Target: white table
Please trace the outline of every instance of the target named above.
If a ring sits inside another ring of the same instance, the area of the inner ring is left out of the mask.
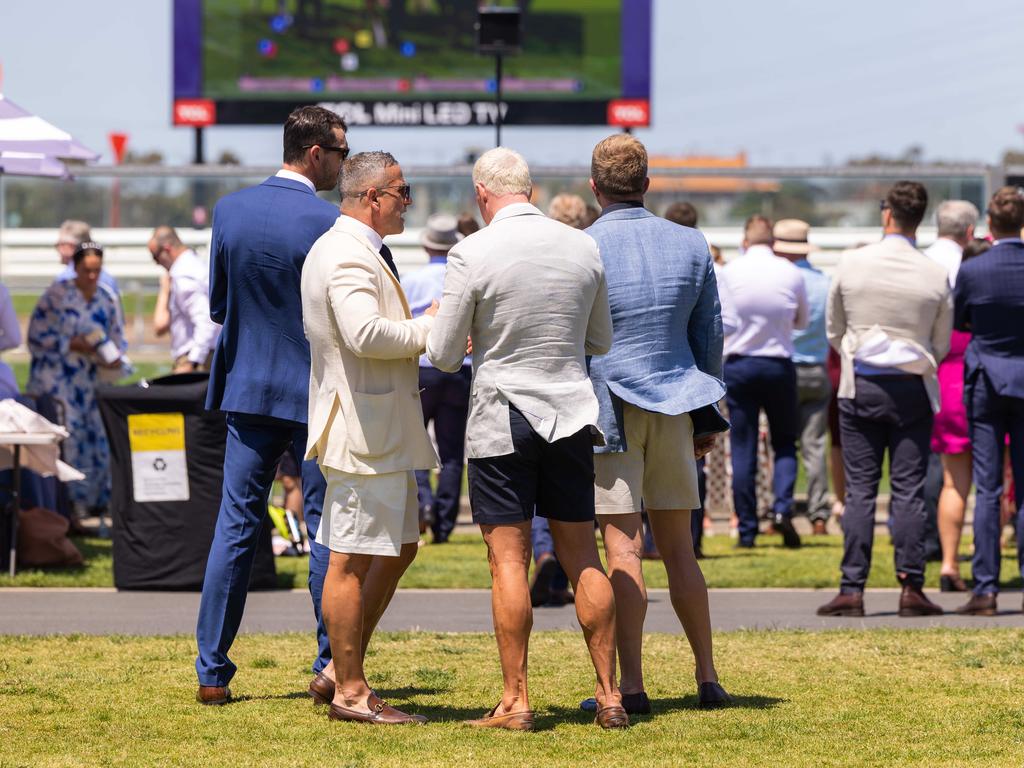
[[[21,481],[20,477],[21,451],[21,446],[56,444],[62,439],[61,435],[49,432],[36,433],[28,432],[11,433],[7,432],[0,432],[0,446],[10,446],[12,450],[12,485],[11,490],[12,498],[5,512],[9,519],[6,526],[9,539],[8,556],[8,571],[10,578],[14,577],[16,569],[16,556],[20,501]]]

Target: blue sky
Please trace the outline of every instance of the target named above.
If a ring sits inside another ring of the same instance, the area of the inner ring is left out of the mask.
[[[752,164],[819,164],[877,152],[894,154],[913,144],[923,145],[927,158],[995,162],[1007,147],[1023,148],[1024,101],[1020,97],[1021,70],[1017,58],[1024,26],[1024,4],[1018,0],[857,0],[851,3],[834,0],[655,0],[653,127],[636,133],[654,154],[731,154],[745,149]],[[128,132],[132,150],[161,150],[169,162],[186,162],[191,158],[192,131],[170,126],[171,48],[171,0],[0,0],[0,64],[3,68],[2,90],[8,97],[62,127],[109,159],[108,132]],[[356,150],[386,148],[408,164],[456,161],[470,147],[487,148],[494,132],[489,129],[364,128],[351,132],[350,143]],[[536,163],[588,164],[590,149],[609,129],[506,129],[504,140]],[[280,159],[280,129],[274,127],[214,128],[207,132],[207,157],[229,148],[250,164],[274,164]]]

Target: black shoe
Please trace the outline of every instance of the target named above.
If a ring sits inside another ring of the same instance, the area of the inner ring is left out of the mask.
[[[755,541],[745,541],[741,540],[736,542],[735,548],[740,549],[751,549],[755,548]]]
[[[714,708],[727,706],[733,702],[732,698],[718,682],[705,682],[699,684],[698,693],[698,705],[703,708]]]
[[[551,584],[560,567],[555,556],[550,553],[545,553],[540,557],[535,566],[533,577],[530,586],[531,606],[537,607],[547,604],[551,597]]]
[[[940,575],[940,592],[967,592],[968,588],[966,584],[959,575]]]
[[[801,540],[799,535],[794,528],[790,518],[777,513],[773,519],[773,527],[777,533],[781,534],[783,538],[783,543],[786,548],[796,549],[801,547]]]
[[[634,694],[622,694],[622,705],[628,715],[646,715],[651,713],[651,703],[646,693],[642,691]],[[580,710],[588,712],[597,712],[597,702],[595,698],[589,698],[584,700],[580,704]]]

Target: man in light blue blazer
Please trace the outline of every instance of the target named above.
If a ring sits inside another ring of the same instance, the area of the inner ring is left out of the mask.
[[[598,244],[606,274],[613,329],[611,352],[590,360],[590,373],[600,407],[599,424],[607,445],[595,449],[596,506],[616,601],[616,635],[621,667],[622,702],[628,713],[645,714],[651,709],[644,687],[641,661],[642,637],[647,601],[641,566],[642,537],[641,508],[646,508],[657,546],[667,569],[672,603],[684,627],[694,653],[701,706],[728,704],[729,697],[719,684],[713,661],[707,589],[693,550],[690,522],[691,511],[700,507],[696,461],[714,445],[714,432],[726,426],[714,407],[726,391],[721,379],[723,338],[721,312],[713,264],[706,241],[699,231],[659,218],[644,207],[643,197],[648,187],[646,149],[636,138],[620,133],[599,142],[593,153],[590,184],[603,213],[587,231]]]
[[[319,107],[302,107],[291,113],[284,127],[284,167],[261,184],[224,197],[215,207],[210,262],[210,306],[212,319],[223,326],[213,357],[206,408],[226,412],[228,432],[224,464],[222,500],[206,570],[197,626],[199,703],[224,704],[232,697],[228,685],[237,668],[226,656],[241,623],[257,539],[267,517],[267,503],[278,460],[288,450],[299,461],[305,455],[310,353],[303,329],[300,287],[301,268],[312,244],[338,220],[339,207],[318,198],[315,193],[336,188],[341,165],[348,152],[344,121],[334,113]],[[305,518],[311,547],[309,586],[318,627],[319,653],[312,670],[318,674],[330,661],[330,649],[321,614],[320,601],[329,552],[316,541],[326,483],[314,460],[302,467]]]

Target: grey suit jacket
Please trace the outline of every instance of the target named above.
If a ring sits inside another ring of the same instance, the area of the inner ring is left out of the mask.
[[[921,375],[934,412],[938,411],[940,402],[936,371],[938,364],[948,353],[952,326],[952,302],[945,268],[927,257],[902,237],[888,237],[881,242],[843,253],[830,288],[827,312],[827,334],[829,342],[841,355],[841,375],[837,397],[851,399],[855,396],[855,355],[866,344],[900,342],[907,349],[916,350],[921,358],[903,369]]]
[[[548,218],[531,204],[521,203],[503,207],[487,227],[461,241],[449,252],[445,283],[439,312],[427,342],[427,356],[438,369],[455,372],[463,363],[468,335],[473,342],[473,381],[466,442],[469,459],[514,453],[509,420],[509,403],[519,409],[536,432],[549,443],[571,435],[588,426],[596,427],[599,407],[586,369],[586,355],[605,354],[612,344],[612,328],[604,272],[597,246],[591,236]]]

